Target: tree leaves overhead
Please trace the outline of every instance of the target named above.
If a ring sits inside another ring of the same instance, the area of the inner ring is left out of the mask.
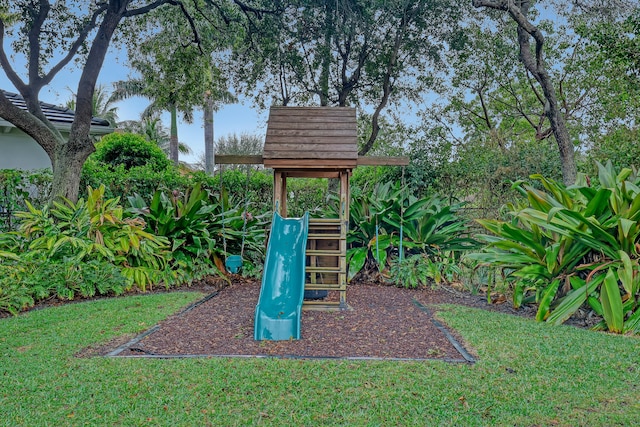
[[[356,106],[374,112],[372,116],[372,133],[362,150],[361,155],[370,150],[379,130],[378,119],[383,109],[389,105],[419,101],[436,79],[442,63],[440,55],[460,13],[458,5],[446,0],[425,0],[413,1],[399,0],[355,1],[295,0],[283,5],[280,15],[267,16],[250,40],[245,39],[236,47],[230,66],[236,86],[244,93],[254,98],[259,106],[263,108],[269,105],[319,105]]]
[[[381,98],[383,76],[389,72],[395,90],[421,87],[440,64],[440,52],[450,31],[448,26],[454,23],[459,14],[447,1],[349,1],[297,0],[288,3],[280,15],[266,17],[259,29],[257,44],[245,43],[235,50],[234,64],[250,65],[235,70],[235,81],[248,93],[258,90],[259,105],[280,104],[360,105],[365,97],[372,106]],[[420,94],[406,91],[402,95]]]

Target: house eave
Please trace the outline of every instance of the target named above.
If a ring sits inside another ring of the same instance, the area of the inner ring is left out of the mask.
[[[108,134],[113,133],[115,129],[109,126],[91,125],[90,130],[90,135],[104,135]],[[13,129],[17,129],[15,125],[3,119],[0,119],[0,132],[5,133],[9,133]],[[52,122],[55,128],[61,132],[66,133],[70,133],[71,128],[71,124],[65,123],[58,123]]]

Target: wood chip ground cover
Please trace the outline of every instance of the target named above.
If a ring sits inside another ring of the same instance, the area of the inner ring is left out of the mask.
[[[253,319],[255,306],[258,299],[260,283],[252,281],[238,281],[220,290],[216,296],[187,312],[172,316],[161,322],[158,330],[120,352],[120,356],[230,355],[296,357],[323,357],[388,358],[464,360],[449,340],[432,322],[432,312],[422,310],[416,305],[415,300],[426,306],[461,297],[447,296],[445,291],[403,289],[389,286],[357,284],[349,286],[347,300],[351,309],[338,312],[304,311],[302,318],[302,339],[290,341],[254,341],[253,336]]]

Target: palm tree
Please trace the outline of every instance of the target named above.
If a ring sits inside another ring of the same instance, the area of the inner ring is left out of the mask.
[[[160,118],[157,114],[153,116],[147,117],[142,116],[139,121],[133,120],[124,121],[118,123],[118,128],[128,132],[130,132],[142,135],[148,141],[153,142],[157,145],[169,156],[170,150],[170,134],[162,123]],[[191,148],[183,142],[178,142],[178,148],[179,152],[186,155],[192,153]]]
[[[236,98],[226,89],[220,89],[214,93],[208,89],[204,94],[203,111],[204,127],[205,163],[205,172],[208,174],[213,175],[215,167],[214,164],[214,114],[218,109],[221,102],[226,103],[236,102]],[[220,72],[212,65],[209,69],[209,75],[212,76],[212,71]]]
[[[171,117],[169,151],[169,158],[178,166],[179,141],[178,137],[177,122],[178,108],[175,95],[169,93],[165,93],[161,101],[160,96],[154,95],[154,88],[149,86],[141,79],[134,79],[125,81],[118,81],[114,83],[114,90],[109,101],[115,102],[135,96],[141,96],[150,99],[151,103],[146,107],[141,116],[143,120],[147,118],[157,117],[161,111],[168,111]],[[180,111],[187,122],[192,122],[194,116],[190,108],[182,108]]]
[[[92,116],[108,121],[111,127],[116,127],[116,124],[118,117],[117,113],[118,107],[113,106],[113,101],[103,85],[97,85],[94,91],[92,101]],[[75,111],[76,105],[76,94],[69,89],[71,93],[71,99],[68,100],[65,105],[69,109]]]

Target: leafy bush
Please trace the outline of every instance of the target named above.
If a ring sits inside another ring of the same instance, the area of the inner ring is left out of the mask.
[[[24,309],[33,306],[35,302],[54,296],[60,299],[72,300],[78,296],[88,298],[98,295],[112,294],[117,295],[122,293],[128,280],[122,276],[120,269],[108,261],[102,260],[90,260],[81,264],[69,259],[49,262],[45,261],[37,261],[28,257],[21,258],[16,256],[14,264],[0,264],[0,311],[6,311],[15,314]]]
[[[451,279],[452,273],[459,274],[460,272],[456,265],[447,263],[447,259],[443,259],[443,262],[433,261],[425,254],[415,254],[402,259],[399,258],[391,264],[390,273],[393,282],[398,285],[407,288],[413,288],[424,287],[428,285],[438,285],[443,281],[443,277]]]
[[[475,242],[467,236],[467,221],[457,215],[458,205],[447,206],[437,197],[424,198],[418,199],[399,186],[387,183],[376,187],[372,193],[358,192],[353,194],[350,209],[350,227],[348,241],[347,259],[350,279],[367,266],[374,267],[381,272],[387,269],[389,258],[395,254],[410,257],[414,255],[424,255],[424,258],[411,258],[414,262],[422,259],[429,260],[431,267],[438,266],[440,278],[443,269],[451,270],[447,267],[449,258],[457,259],[459,252],[475,248]],[[436,278],[435,272],[428,277]],[[416,276],[418,282],[424,281]],[[401,278],[400,282],[408,282]]]
[[[171,163],[164,152],[155,143],[147,141],[143,136],[131,133],[113,133],[103,137],[100,142],[96,145],[96,151],[92,156],[97,162],[114,167],[121,165],[127,170],[134,167],[145,166],[149,167],[153,171],[161,171],[167,169]]]
[[[615,332],[640,333],[640,268],[638,250],[640,235],[640,179],[635,172],[625,168],[617,175],[610,162],[606,165],[598,164],[598,183],[592,187],[585,176],[580,176],[576,184],[569,188],[539,175],[531,176],[542,184],[544,191],[521,182],[514,186],[528,201],[528,207],[511,207],[512,221],[483,220],[478,221],[494,235],[480,236],[488,244],[484,251],[470,256],[483,264],[500,269],[512,286],[515,307],[533,299],[538,303],[537,320],[556,324],[564,322],[585,304],[605,318],[598,327]]]
[[[261,258],[264,236],[264,229],[259,217],[248,214],[246,224],[243,215],[246,203],[242,203],[234,208],[230,208],[226,191],[222,203],[216,200],[198,183],[184,194],[175,191],[171,193],[156,191],[149,205],[140,195],[129,197],[130,211],[144,219],[147,225],[147,231],[156,235],[166,237],[169,241],[172,254],[172,262],[186,271],[219,272],[216,266],[221,267],[223,258],[227,255],[225,248],[230,252],[241,253],[243,235],[247,252],[257,252]]]
[[[177,189],[182,192],[191,185],[190,177],[182,175],[173,165],[164,170],[158,171],[147,165],[135,167],[127,170],[124,165],[112,167],[107,167],[102,163],[90,157],[83,166],[81,181],[82,188],[92,187],[97,188],[101,185],[105,185],[105,197],[111,198],[120,197],[123,201],[127,197],[136,194],[152,195],[156,190]]]
[[[51,185],[51,170],[27,171],[6,169],[0,171],[0,231],[6,231],[14,229],[14,212],[26,209],[25,200],[29,199],[34,200],[38,203],[42,203],[48,198]]]
[[[149,285],[161,281],[166,263],[165,259],[167,240],[144,231],[144,223],[136,219],[125,218],[123,208],[118,204],[119,198],[104,200],[105,186],[95,189],[89,188],[87,200],[81,199],[76,203],[66,200],[62,203],[56,201],[50,208],[47,204],[41,209],[37,209],[27,202],[28,211],[15,214],[21,221],[19,229],[19,237],[27,242],[28,251],[20,256],[38,261],[51,262],[68,260],[78,263],[93,260],[105,260],[119,266],[123,275],[143,290]]]

